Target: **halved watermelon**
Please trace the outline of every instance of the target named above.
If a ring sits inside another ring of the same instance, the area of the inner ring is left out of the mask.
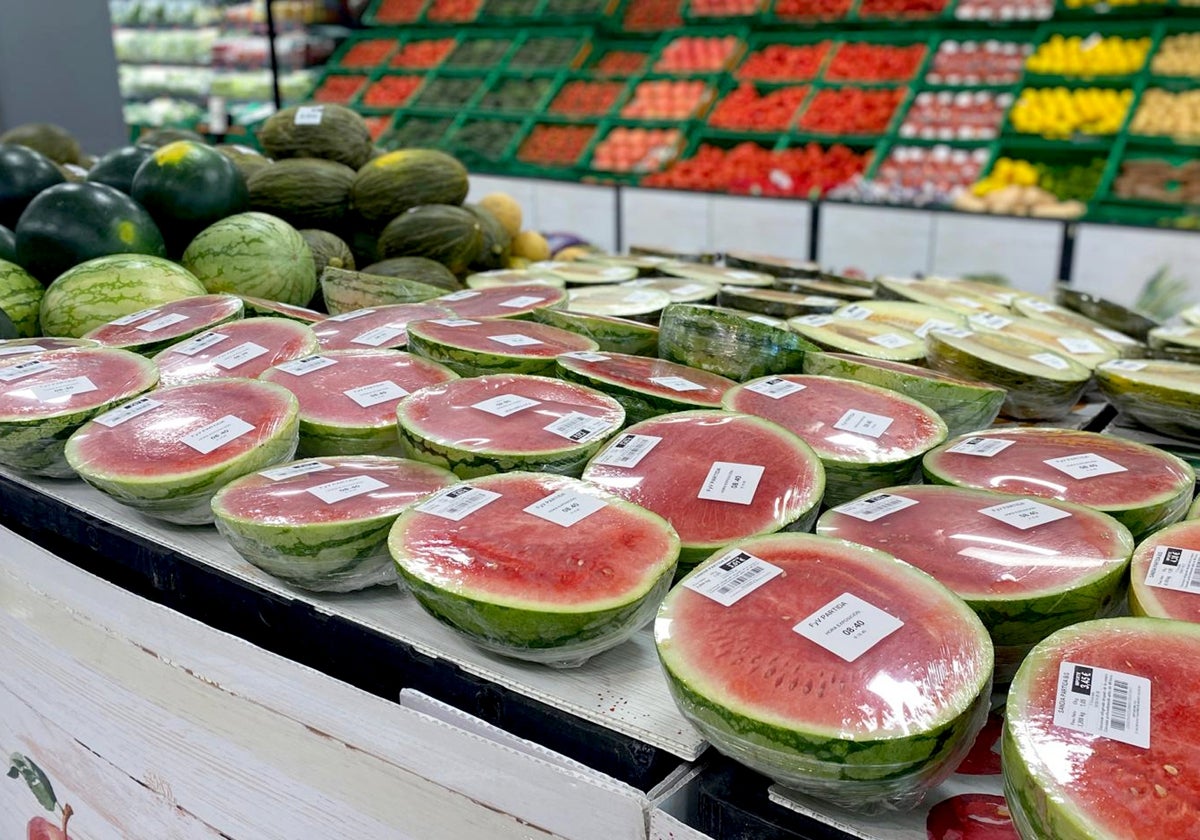
[[[781,534],[740,541],[703,563],[669,593],[654,625],[658,649],[676,704],[717,749],[786,786],[855,810],[911,808],[952,772],[987,719],[993,662],[991,645],[984,627],[970,608],[930,576],[882,552],[833,539],[809,535]]]
[[[714,301],[718,294],[720,287],[715,283],[698,281],[672,277],[650,277],[643,279],[629,281],[626,285],[630,287],[661,291],[666,293],[672,302],[695,303],[710,303]]]
[[[416,321],[409,324],[409,348],[414,353],[443,364],[464,377],[498,373],[515,373],[553,376],[556,371],[555,358],[562,353],[598,350],[597,342],[574,333],[531,321],[514,321],[507,319],[479,319],[439,319]]]
[[[308,590],[346,592],[398,580],[387,546],[387,536],[398,515],[416,501],[457,482],[457,478],[444,469],[406,459],[363,455],[294,462],[241,477],[222,488],[211,500],[217,528],[246,561],[268,573]]]
[[[1029,297],[1015,299],[1012,305],[1013,312],[1036,321],[1048,322],[1074,328],[1089,334],[1093,334],[1116,346],[1124,357],[1130,358],[1141,357],[1145,355],[1146,348],[1144,344],[1125,334],[1109,328],[1086,316],[1038,298]]]
[[[741,381],[769,374],[800,371],[804,354],[818,348],[787,327],[784,322],[762,315],[752,315],[734,310],[696,304],[671,304],[663,312],[660,324],[659,355],[665,359]]]
[[[754,417],[728,412],[699,410],[661,416],[631,426],[588,464],[582,478],[665,517],[675,528],[681,539],[680,567],[694,566],[715,550],[737,540],[783,530],[807,530],[815,519],[825,486],[824,472],[818,457],[802,440],[778,425]]]
[[[731,250],[724,253],[725,262],[729,267],[747,269],[780,277],[816,277],[820,270],[819,264],[814,262],[740,250]]]
[[[532,272],[558,277],[571,286],[596,285],[605,285],[623,282],[635,279],[640,271],[632,266],[588,264],[590,263],[551,260],[531,263],[527,269]]]
[[[557,359],[558,375],[562,378],[590,386],[613,396],[625,409],[628,423],[635,423],[663,414],[694,409],[719,409],[724,394],[738,383],[725,377],[664,360],[614,353],[581,352],[564,354]]]
[[[960,284],[956,281],[939,278],[918,279],[897,277],[880,277],[877,281],[878,298],[910,301],[950,310],[967,316],[980,312],[990,312],[1000,315],[1009,313],[1009,303],[991,296],[979,295],[974,288]]]
[[[279,318],[249,318],[231,322],[203,332],[183,342],[175,344],[154,356],[164,386],[175,385],[207,379],[234,377],[254,379],[273,365],[302,358],[317,352],[320,347],[311,328],[298,322]]]
[[[693,281],[712,283],[718,285],[737,285],[747,287],[770,288],[773,284],[773,277],[769,273],[742,268],[701,264],[688,262],[673,261],[664,263],[658,267],[661,272],[668,275]]]
[[[532,271],[521,269],[500,269],[496,270],[479,272],[468,275],[465,280],[465,284],[468,289],[480,289],[496,287],[511,287],[517,285],[542,285],[565,289],[566,281],[559,277],[547,274],[539,274]]]
[[[464,290],[451,293],[432,299],[428,303],[451,308],[458,317],[468,319],[491,318],[511,318],[530,319],[535,312],[544,309],[562,309],[567,301],[567,292],[563,289],[542,285],[531,284]]]
[[[94,418],[68,439],[65,452],[68,463],[85,481],[118,501],[150,516],[185,525],[213,522],[210,500],[217,490],[239,476],[290,460],[298,444],[298,403],[291,393],[278,385],[246,379],[215,379],[161,389]]]
[[[1096,370],[1096,380],[1102,393],[1114,406],[1140,423],[1162,434],[1187,438],[1200,437],[1200,365],[1182,362],[1158,360],[1117,360],[1099,366]]]
[[[1183,517],[1190,502],[1195,481],[1194,469],[1179,458],[1154,447],[1096,433],[1052,428],[1009,428],[961,436],[927,453],[922,466],[928,481],[1014,494],[1058,499],[1090,507],[1110,515],[1129,528],[1136,540]]]
[[[582,335],[597,342],[600,351],[649,356],[657,356],[659,331],[656,326],[621,318],[567,312],[563,310],[546,308],[532,312],[532,320]]]
[[[1058,323],[1008,315],[1002,316],[991,313],[979,313],[968,318],[971,329],[999,332],[1040,346],[1052,352],[1069,357],[1091,369],[1100,364],[1120,357],[1120,350],[1111,342],[1091,332]]]
[[[662,311],[672,303],[671,295],[656,289],[644,289],[625,284],[611,286],[570,289],[567,311],[583,314],[626,318],[653,323],[660,319]]]
[[[84,336],[105,346],[130,350],[149,356],[205,330],[242,317],[244,305],[241,299],[233,295],[216,294],[191,297],[165,303],[124,316],[91,330]]]
[[[417,304],[399,304],[360,309],[327,318],[312,326],[322,350],[343,350],[400,349],[406,347],[408,342],[407,325],[411,321],[439,318],[454,318],[454,313],[447,307],[421,303]]]
[[[158,381],[158,372],[153,363],[135,354],[120,350],[103,348],[71,348],[43,352],[35,355],[21,354],[0,357],[0,464],[21,472],[60,478],[73,477],[74,472],[65,459],[64,446],[67,438],[91,418],[154,387]]]
[[[1200,675],[1200,624],[1141,618],[1117,618],[1083,623],[1061,630],[1038,645],[1025,660],[1009,691],[1002,748],[1004,792],[1021,838],[1053,838],[1057,840],[1141,840],[1195,837],[1200,806],[1200,707],[1190,701]]]
[[[1200,623],[1200,521],[1191,519],[1160,530],[1138,545],[1131,564],[1129,604],[1132,615],[1174,619]]]
[[[891,300],[873,300],[843,305],[834,313],[837,317],[851,320],[870,321],[896,326],[923,339],[930,330],[937,328],[966,328],[968,324],[966,317],[951,310],[915,302]]]
[[[1006,395],[1005,390],[986,383],[969,380],[910,364],[839,353],[810,353],[805,356],[803,368],[805,374],[828,376],[853,380],[899,392],[934,409],[948,426],[948,435],[953,436],[989,427],[997,416]]]
[[[833,297],[846,301],[862,301],[876,298],[876,289],[856,284],[825,279],[821,277],[814,278],[790,277],[776,277],[772,287],[781,290],[796,293]]]
[[[556,667],[571,667],[622,642],[650,620],[672,580],[679,548],[678,536],[663,518],[578,480],[552,475],[516,472],[477,479],[447,490],[402,513],[387,540],[401,576],[426,611],[485,650]]]
[[[314,324],[328,317],[325,313],[298,306],[251,296],[241,295],[240,298],[243,302],[246,313],[254,317],[282,317],[308,324]]]
[[[550,378],[511,373],[457,380],[423,388],[399,404],[397,411],[400,439],[408,456],[449,468],[463,479],[516,469],[578,476],[591,456],[624,424],[625,414],[618,401],[594,389]]]
[[[810,315],[789,319],[787,326],[823,349],[851,353],[862,356],[913,363],[922,361],[925,356],[925,343],[914,334],[888,323],[821,315]]]
[[[1009,682],[1029,648],[1052,632],[1071,624],[1110,615],[1123,597],[1126,568],[1134,548],[1133,538],[1125,527],[1108,516],[1088,508],[1056,501],[1036,502],[1025,497],[948,486],[908,485],[875,492],[823,513],[816,528],[818,534],[880,549],[929,573],[975,609],[996,646],[996,682]]]
[[[401,454],[396,425],[396,406],[409,394],[429,385],[457,378],[457,374],[442,365],[400,351],[384,350],[339,351],[335,350],[285,363],[268,369],[259,378],[285,387],[298,398],[300,409],[300,435],[297,453],[300,458],[333,455]]]
[[[723,401],[725,409],[751,414],[779,423],[809,444],[820,458],[826,473],[825,505],[833,506],[878,488],[909,482],[917,471],[922,454],[946,440],[946,425],[932,409],[893,391],[858,382],[819,376],[788,375],[757,380],[728,391]]]
[[[100,347],[99,343],[88,339],[81,339],[45,337],[12,339],[0,341],[0,362],[9,356],[48,352],[56,350]]]
[[[844,305],[845,301],[832,297],[808,294],[802,294],[775,289],[765,289],[736,286],[721,286],[717,302],[719,306],[757,313],[780,318],[788,318],[813,314],[828,314]]]

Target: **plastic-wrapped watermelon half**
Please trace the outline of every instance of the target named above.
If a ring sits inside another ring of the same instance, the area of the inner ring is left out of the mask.
[[[978,313],[968,318],[971,329],[996,332],[1038,345],[1053,353],[1068,357],[1091,369],[1102,363],[1119,358],[1121,354],[1116,345],[1091,332],[1060,324],[1011,315],[1003,316],[990,313]]]
[[[823,513],[815,533],[880,549],[929,573],[974,609],[990,633],[995,650],[996,682],[1010,682],[1018,665],[1034,644],[1064,626],[1113,614],[1123,598],[1126,571],[1135,544],[1128,530],[1109,516],[1079,505],[948,486],[908,485],[870,494]]]
[[[468,289],[442,295],[427,302],[432,304],[450,308],[458,317],[468,319],[493,318],[507,318],[530,319],[537,311],[545,309],[563,309],[568,298],[566,290],[544,285],[531,284],[477,289]]]
[[[864,321],[894,326],[921,339],[931,330],[937,328],[968,328],[967,317],[945,308],[907,301],[887,300],[871,300],[843,305],[833,314],[840,319]]]
[[[914,302],[949,310],[967,316],[981,312],[990,312],[1000,315],[1009,314],[1011,301],[1017,295],[1005,293],[1001,287],[993,287],[997,294],[981,294],[972,286],[962,285],[959,281],[943,278],[918,279],[899,277],[880,277],[876,282],[877,294],[879,298]]]
[[[1052,323],[1073,328],[1098,337],[1117,347],[1124,358],[1139,358],[1145,356],[1146,348],[1143,343],[1121,332],[1107,327],[1095,320],[1066,308],[1035,297],[1015,299],[1012,305],[1012,311],[1024,317],[1034,320]]]
[[[1012,494],[1057,499],[1097,509],[1117,519],[1138,539],[1185,516],[1196,480],[1193,468],[1179,458],[1157,448],[1111,436],[1082,431],[1048,428],[1012,428],[987,431],[959,437],[927,453],[922,464],[927,481]]]
[[[657,515],[575,479],[544,474],[517,472],[475,479],[442,492],[402,513],[387,540],[402,579],[428,613],[487,651],[557,667],[573,667],[627,639],[650,620],[673,579],[680,540],[669,524]]]
[[[317,352],[319,348],[317,338],[310,327],[295,321],[278,318],[249,318],[227,323],[169,347],[154,356],[164,387],[209,379],[233,377],[256,378],[273,365],[302,358]]]
[[[1054,420],[1063,418],[1073,409],[1091,380],[1091,369],[1069,357],[1024,340],[994,332],[939,330],[931,330],[926,337],[927,361],[931,368],[960,377],[988,382],[1004,389],[1008,393],[1000,413],[1017,420]]]
[[[282,317],[312,325],[327,318],[326,313],[320,312],[308,308],[241,294],[240,298],[243,302],[245,314],[252,317]]]
[[[1118,360],[1099,366],[1096,371],[1096,380],[1102,393],[1119,410],[1151,429],[1169,436],[1192,438],[1200,436],[1200,366],[1183,362],[1156,360]]]
[[[771,275],[777,277],[816,277],[820,271],[820,265],[814,262],[748,251],[734,250],[725,252],[724,257],[727,266],[733,268],[746,269]]]
[[[565,289],[567,283],[562,278],[547,274],[541,274],[525,269],[499,269],[488,271],[478,272],[468,275],[465,279],[465,284],[468,289],[481,289],[497,287],[510,287],[520,285],[543,285],[561,289]]]
[[[816,454],[799,438],[779,425],[758,418],[730,412],[697,410],[666,415],[632,425],[589,462],[582,478],[666,518],[678,531],[681,542],[680,566],[691,567],[732,541],[785,530],[807,530],[816,517],[825,487],[824,471]]]
[[[397,411],[400,438],[407,456],[446,467],[464,479],[515,469],[578,476],[587,462],[625,422],[625,412],[616,400],[594,389],[546,377],[509,374],[457,379],[421,389],[399,404]]]
[[[0,340],[0,361],[6,362],[10,356],[34,354],[66,349],[91,348],[100,347],[99,343],[88,339],[82,339],[47,337]]]
[[[920,363],[925,357],[925,343],[914,334],[887,323],[825,315],[808,315],[787,320],[787,326],[824,350],[850,353],[862,356],[900,362]]]
[[[612,395],[625,409],[628,423],[636,423],[662,414],[697,409],[720,409],[723,395],[738,383],[725,377],[660,359],[613,353],[579,352],[563,354],[557,359],[557,373],[561,378],[583,384]]]
[[[508,319],[482,319],[440,318],[409,323],[409,349],[414,353],[444,365],[464,376],[509,373],[553,376],[556,371],[555,357],[563,353],[598,350],[596,342],[575,333],[531,321],[515,321]]]
[[[627,353],[631,355],[658,356],[659,330],[657,326],[621,318],[575,313],[548,308],[537,310],[531,314],[533,320],[587,337],[596,342],[601,352]]]
[[[1132,615],[1171,619],[1200,623],[1200,521],[1189,519],[1158,531],[1137,546],[1131,562],[1129,604]]]
[[[1058,632],[1034,648],[1021,667],[1008,694],[1002,752],[1005,797],[1022,840],[1138,840],[1195,837],[1200,801],[1200,708],[1191,700],[1200,671],[1200,624],[1145,618],[1116,618],[1078,624]]]
[[[947,426],[949,435],[953,436],[986,428],[996,419],[1006,396],[1005,390],[989,384],[968,380],[915,365],[840,353],[808,353],[804,360],[803,373],[852,380],[898,392],[927,406],[937,412]]]
[[[710,265],[681,261],[671,261],[660,264],[659,269],[664,274],[697,282],[706,282],[718,285],[736,285],[746,287],[771,288],[773,284],[773,276],[765,272],[736,267]]]
[[[721,286],[717,301],[720,307],[736,309],[783,319],[808,315],[831,313],[846,303],[842,299],[821,295],[803,294],[776,289],[767,289],[737,286]]]
[[[407,325],[411,322],[424,319],[453,318],[455,314],[446,307],[420,303],[389,305],[359,309],[326,318],[312,327],[322,350],[348,350],[403,349],[408,344]]]
[[[300,431],[298,457],[379,454],[401,454],[396,425],[396,406],[408,395],[426,386],[455,379],[458,375],[442,365],[400,351],[384,350],[361,350],[357,351],[330,351],[268,368],[259,378],[285,387],[298,398],[300,409]]]
[[[788,328],[784,322],[761,315],[752,315],[734,310],[696,304],[672,304],[663,311],[660,323],[659,354],[662,358],[740,381],[751,379],[764,375],[800,371],[806,352],[817,350],[816,346]]]
[[[83,336],[105,346],[130,350],[150,357],[170,346],[199,333],[243,317],[243,300],[231,295],[217,294],[192,297],[165,303],[123,316],[90,331]]]
[[[671,295],[661,290],[638,288],[625,284],[611,286],[570,289],[567,310],[573,313],[619,317],[650,323],[659,322],[663,309],[672,303]]]
[[[247,379],[214,379],[157,390],[92,419],[68,439],[65,452],[69,465],[88,483],[121,503],[150,516],[185,526],[212,523],[211,497],[224,485],[241,476],[291,460],[297,447],[299,422],[297,398],[279,385]]]
[[[658,650],[673,697],[683,713],[717,749],[788,787],[853,810],[910,809],[950,774],[969,749],[987,717],[994,656],[987,633],[972,609],[930,576],[878,550],[813,535],[779,534],[740,541],[715,554],[676,585],[664,601],[654,628]]]
[[[153,363],[136,354],[121,350],[104,348],[69,348],[38,353],[0,356],[0,464],[23,473],[60,478],[74,477],[74,471],[63,456],[66,439],[90,419],[155,387],[158,381],[158,372]]]
[[[1197,498],[1193,503],[1187,514],[1187,519],[1200,519],[1200,498]]]
[[[644,279],[629,281],[626,285],[633,288],[661,291],[669,296],[670,302],[693,303],[710,303],[714,302],[721,288],[715,283],[698,281],[672,277],[649,277]]]
[[[345,592],[397,581],[396,570],[387,547],[387,536],[397,517],[414,502],[458,482],[447,470],[406,459],[366,455],[296,461],[239,478],[219,490],[211,501],[217,528],[243,558],[269,574],[308,590]]]
[[[760,379],[731,389],[722,401],[726,409],[758,416],[780,424],[804,440],[821,459],[826,474],[825,506],[837,505],[875,489],[909,482],[919,468],[922,455],[945,440],[948,429],[933,409],[893,391],[853,381],[818,376],[790,375]]]
[[[1200,327],[1191,325],[1174,325],[1154,328],[1148,333],[1147,341],[1153,356],[1193,363],[1200,362]]]
[[[619,265],[605,265],[573,261],[548,260],[531,263],[528,268],[531,272],[557,277],[570,286],[610,285],[635,279],[639,273],[639,269],[633,266]]]

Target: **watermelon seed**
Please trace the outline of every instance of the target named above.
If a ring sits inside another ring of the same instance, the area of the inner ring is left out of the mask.
[[[1162,767],[1169,775],[1174,776],[1178,776],[1179,772],[1178,768],[1169,764],[1167,764]]]
[[[997,814],[1002,817],[1009,818],[1011,817],[1011,813],[1006,805],[1002,805],[997,808]]]
[[[1155,790],[1159,797],[1165,797],[1167,794],[1167,789],[1161,785],[1155,783]]]

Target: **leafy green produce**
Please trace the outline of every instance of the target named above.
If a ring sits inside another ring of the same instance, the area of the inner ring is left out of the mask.
[[[411,147],[437,147],[453,121],[448,118],[407,117],[403,119],[401,123],[385,142],[385,147],[397,149]]]
[[[479,101],[478,107],[487,110],[510,111],[533,111],[549,92],[553,81],[547,78],[506,78],[498,81]]]
[[[453,77],[441,77],[429,80],[419,95],[414,101],[414,105],[426,107],[460,108],[466,104],[482,86],[485,80],[481,77],[457,78]]]
[[[501,159],[509,145],[519,132],[521,127],[519,122],[496,120],[474,120],[466,123],[456,132],[450,142],[451,149],[456,153],[472,153],[492,161]]]
[[[490,67],[501,61],[511,45],[511,41],[504,39],[472,39],[463,41],[445,61],[445,66],[452,67]]]
[[[579,39],[571,37],[546,37],[542,38],[532,38],[524,42],[510,60],[509,66],[515,68],[533,68],[558,66],[569,64],[579,50]]]

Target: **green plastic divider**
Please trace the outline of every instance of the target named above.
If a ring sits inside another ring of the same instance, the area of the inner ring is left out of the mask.
[[[421,20],[431,0],[409,0],[414,11],[411,16],[406,15],[402,18],[394,15],[389,17],[386,13],[385,7],[393,4],[394,0],[373,0],[362,16],[362,23],[369,27],[381,27],[411,25]]]
[[[1042,24],[1034,35],[1035,52],[1057,34],[1064,37],[1095,38],[1121,37],[1128,39],[1145,37],[1151,39],[1146,58],[1139,67],[1127,73],[1097,75],[1036,73],[1026,69],[1023,75],[1023,85],[1028,86],[1052,86],[1082,82],[1108,84],[1132,84],[1141,74],[1157,46],[1162,26],[1153,21],[1139,21],[1108,21],[1101,25],[1094,21],[1073,22],[1057,21]]]

